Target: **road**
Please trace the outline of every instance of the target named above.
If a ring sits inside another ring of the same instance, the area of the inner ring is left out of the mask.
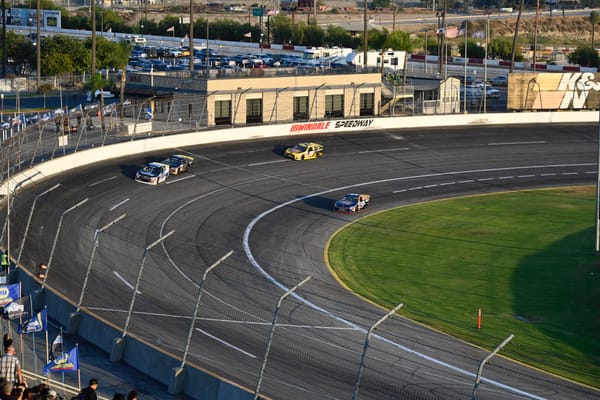
[[[35,212],[22,264],[29,267],[47,259],[62,211],[89,196],[89,202],[69,214],[53,260],[56,269],[48,274],[48,285],[77,303],[91,254],[96,230],[126,213],[126,217],[106,230],[100,238],[81,307],[123,328],[145,247],[173,229],[176,233],[148,252],[128,332],[159,346],[181,360],[198,290],[198,283],[205,269],[232,249],[234,253],[208,276],[188,358],[190,365],[202,366],[253,391],[257,384],[276,305],[284,291],[310,276],[310,280],[282,304],[260,392],[274,399],[351,399],[367,328],[387,312],[341,288],[324,264],[326,240],[337,230],[357,217],[332,213],[332,203],[347,191],[370,192],[374,201],[368,213],[438,198],[530,188],[595,183],[597,129],[592,126],[559,126],[465,127],[432,130],[422,129],[356,134],[313,136],[307,139],[323,143],[327,154],[319,160],[294,162],[281,158],[282,149],[300,138],[207,145],[198,148],[165,150],[162,154],[121,159],[52,178],[18,196],[13,214],[12,241],[20,239],[33,197],[58,182],[62,187],[47,194]],[[462,399],[471,397],[475,371],[487,352],[395,315],[380,326],[371,341],[361,382],[359,399]],[[567,399],[600,398],[599,392],[498,357],[486,366],[479,399]],[[173,177],[158,187],[133,183],[133,174],[145,162],[173,151],[184,151],[196,158],[193,173]]]

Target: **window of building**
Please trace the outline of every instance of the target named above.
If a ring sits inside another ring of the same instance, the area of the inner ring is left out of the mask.
[[[231,118],[231,100],[224,100],[222,101],[215,101],[215,125],[230,125],[232,121]]]
[[[340,94],[341,95],[325,95],[325,117],[344,117],[344,96]]]
[[[246,123],[262,123],[263,116],[262,105],[262,99],[247,99],[246,104]]]
[[[304,120],[309,120],[308,101],[309,100],[308,96],[299,96],[293,98],[293,121]]]
[[[374,93],[361,93],[360,96],[360,116],[371,116],[375,115],[374,104]]]

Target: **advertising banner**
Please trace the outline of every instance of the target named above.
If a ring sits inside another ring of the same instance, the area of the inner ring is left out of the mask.
[[[37,27],[37,10],[26,8],[6,8],[6,24],[8,25],[26,27]],[[57,10],[42,10],[41,28],[45,28],[48,27],[61,28],[61,11]]]
[[[600,108],[600,73],[586,72],[562,72],[560,73],[515,73],[509,74],[507,104],[508,110],[528,111],[535,110],[545,111],[566,110],[590,110]]]

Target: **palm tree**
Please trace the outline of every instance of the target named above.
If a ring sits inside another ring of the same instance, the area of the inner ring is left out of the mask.
[[[595,27],[600,21],[600,16],[596,11],[592,11],[589,16],[589,20],[592,26],[591,46],[593,48],[594,48],[595,28]]]

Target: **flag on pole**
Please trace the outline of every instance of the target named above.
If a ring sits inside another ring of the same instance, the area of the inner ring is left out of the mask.
[[[47,311],[45,307],[43,310],[37,313],[34,317],[29,320],[24,322],[23,324],[18,326],[18,334],[25,334],[46,331],[47,329]]]
[[[63,338],[61,333],[59,333],[54,340],[51,347],[50,352],[49,358],[50,360],[54,360],[62,356],[63,350]]]
[[[17,299],[5,306],[3,310],[3,319],[30,318],[30,295],[24,296]]]
[[[473,38],[485,38],[485,34],[484,31],[474,31],[472,35]]]
[[[79,363],[79,358],[78,347],[77,345],[67,353],[61,353],[61,355],[56,358],[48,363],[43,369],[43,374],[46,375],[51,372],[70,372],[79,371],[80,368]]]
[[[4,307],[17,299],[21,297],[20,283],[16,283],[18,284],[13,284],[4,286],[0,286],[0,307]]]
[[[175,27],[173,26],[169,27],[171,28],[166,29],[166,32],[173,32],[175,31]]]
[[[460,33],[459,27],[455,26],[453,27],[449,27],[444,30],[443,35],[444,33],[447,38],[456,38],[460,36],[461,36],[461,31]]]

